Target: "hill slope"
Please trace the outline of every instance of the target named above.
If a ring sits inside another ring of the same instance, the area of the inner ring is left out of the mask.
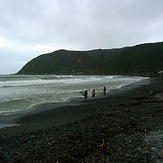
[[[132,47],[128,47],[117,49],[108,49],[102,50],[102,49],[87,51],[74,51],[60,50],[50,53],[41,55],[33,59],[24,66],[17,74],[76,74],[80,73],[87,74],[118,74],[141,73],[146,73],[157,72],[163,70],[163,42],[158,43],[153,43],[137,45]]]

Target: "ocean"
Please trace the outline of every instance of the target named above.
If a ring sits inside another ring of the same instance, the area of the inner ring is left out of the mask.
[[[46,105],[52,108],[59,103],[68,103],[72,101],[77,103],[85,99],[80,93],[83,89],[88,91],[88,99],[92,98],[91,92],[94,88],[96,91],[96,98],[101,97],[102,95],[104,85],[107,89],[106,94],[109,95],[118,90],[129,87],[131,85],[141,85],[142,81],[149,79],[145,77],[129,76],[123,76],[119,75],[115,76],[88,75],[87,75],[0,75],[0,128],[15,125],[11,123],[11,117],[17,116],[25,113],[29,113],[33,111],[41,111],[42,107]]]

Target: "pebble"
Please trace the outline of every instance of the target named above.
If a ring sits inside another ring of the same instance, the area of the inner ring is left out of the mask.
[[[0,162],[3,158],[3,162],[25,162],[29,163],[34,162],[91,162],[151,162],[161,161],[161,153],[157,158],[157,153],[152,151],[161,151],[161,145],[157,144],[153,145],[150,139],[144,139],[145,135],[151,131],[155,131],[159,130],[162,122],[161,111],[155,111],[162,108],[162,103],[149,102],[150,98],[140,98],[139,95],[142,91],[137,93],[137,97],[129,99],[122,96],[118,99],[113,98],[103,99],[100,104],[100,99],[93,109],[88,103],[87,108],[89,112],[93,112],[93,115],[82,120],[69,124],[42,130],[36,130],[31,133],[29,132],[22,134],[18,134],[15,136],[0,136]],[[160,142],[161,140],[161,133],[154,139]],[[149,96],[149,89],[145,91]],[[131,105],[135,103],[136,101],[138,105]],[[156,139],[159,135],[159,141]],[[154,96],[150,96],[151,99]],[[80,109],[79,105],[77,108]]]

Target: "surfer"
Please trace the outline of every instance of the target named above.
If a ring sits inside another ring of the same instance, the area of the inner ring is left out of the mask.
[[[94,98],[96,94],[95,89],[93,89],[92,94],[93,99]]]
[[[104,96],[106,93],[106,88],[105,85],[103,90]]]
[[[87,89],[86,91],[85,89],[84,95],[85,101],[87,99],[88,95]]]

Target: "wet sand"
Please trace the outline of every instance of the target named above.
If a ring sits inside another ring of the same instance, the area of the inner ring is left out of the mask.
[[[162,124],[163,115],[162,117],[163,105],[163,77],[151,78],[151,83],[132,90],[130,90],[104,98],[99,98],[92,100],[83,101],[81,105],[68,106],[64,106],[60,108],[49,110],[39,113],[33,114],[20,118],[16,121],[20,126],[8,128],[0,129],[0,162],[57,162],[136,162],[159,162],[163,161],[163,137]]]

